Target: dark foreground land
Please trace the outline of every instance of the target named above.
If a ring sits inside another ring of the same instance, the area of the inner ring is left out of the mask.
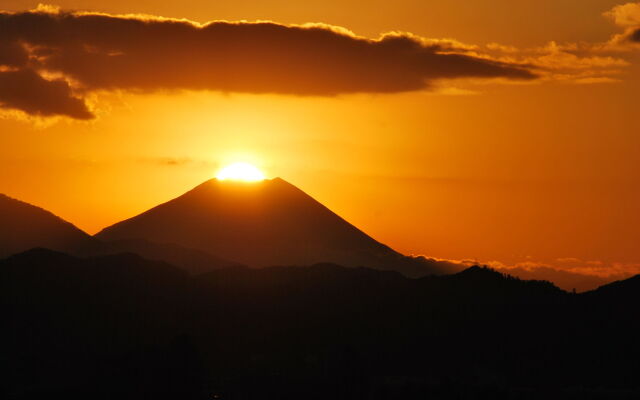
[[[3,324],[0,343],[0,397],[8,399],[271,399],[640,399],[640,277],[611,284],[589,293],[569,294],[546,282],[522,281],[476,266],[455,275],[409,279],[397,273],[326,265],[307,267],[277,267],[255,270],[236,266],[194,276],[170,265],[127,254],[82,259],[43,249],[35,249],[0,261],[0,308]]]

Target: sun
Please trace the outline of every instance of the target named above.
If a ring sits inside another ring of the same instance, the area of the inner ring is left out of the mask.
[[[219,180],[229,180],[249,182],[255,182],[265,180],[265,175],[258,168],[248,163],[241,162],[237,162],[224,167],[217,173],[216,178]]]

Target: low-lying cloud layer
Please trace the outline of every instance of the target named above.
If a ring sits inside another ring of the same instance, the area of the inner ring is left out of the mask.
[[[324,25],[288,26],[270,22],[215,22],[200,24],[188,21],[147,16],[117,16],[97,13],[63,12],[50,8],[40,8],[34,11],[12,13],[0,11],[0,106],[40,116],[62,115],[78,119],[91,119],[93,115],[83,98],[91,91],[118,90],[147,92],[162,90],[209,90],[231,92],[329,96],[350,93],[391,93],[427,89],[437,80],[457,78],[498,78],[530,80],[537,76],[526,65],[466,53],[444,43],[428,41],[406,34],[387,34],[376,40],[359,37],[343,29]]]

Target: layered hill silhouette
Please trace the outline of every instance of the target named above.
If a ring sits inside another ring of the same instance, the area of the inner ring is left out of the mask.
[[[452,275],[409,279],[396,272],[322,264],[307,267],[227,268],[193,276],[164,262],[149,261],[131,254],[79,258],[44,249],[35,249],[0,261],[0,310],[6,328],[0,332],[0,371],[3,377],[0,394],[5,399],[27,399],[49,397],[111,399],[299,398],[370,399],[583,399],[635,399],[640,393],[636,367],[640,349],[637,339],[640,332],[638,276],[585,294],[568,294],[548,282],[519,280],[480,266]]]
[[[142,239],[131,239],[127,240],[118,240],[106,242],[101,242],[100,251],[94,252],[93,256],[126,253],[133,253],[150,260],[161,261],[177,266],[192,274],[199,274],[222,268],[243,266],[239,263],[234,261],[224,259],[204,251],[185,247],[171,243],[157,243]]]
[[[0,259],[35,247],[43,247],[75,254],[89,254],[98,250],[100,245],[97,240],[68,222],[43,209],[7,196],[0,193]]]
[[[38,246],[80,256],[95,256],[128,252],[153,260],[165,261],[196,274],[230,266],[247,265],[254,267],[263,267],[277,265],[311,265],[322,261],[351,267],[364,266],[377,269],[397,271],[411,277],[450,273],[460,269],[459,265],[420,257],[407,257],[376,241],[294,186],[281,179],[278,178],[250,184],[212,179],[177,198],[130,219],[113,225],[92,237],[66,221],[41,208],[0,194],[0,213],[3,223],[0,227],[0,259]]]
[[[0,259],[34,248],[45,248],[79,256],[103,255],[123,253],[133,253],[152,260],[164,261],[180,267],[191,273],[195,274],[210,271],[214,269],[240,265],[237,262],[226,260],[200,250],[192,249],[169,243],[156,243],[144,240],[122,240],[110,242],[105,242],[95,238],[84,232],[70,223],[39,207],[0,194]]]
[[[370,237],[291,184],[279,178],[253,183],[246,183],[213,179],[205,182],[179,197],[132,218],[118,223],[101,231],[95,236],[104,241],[140,239],[160,243],[172,243],[188,248],[196,249],[254,267],[262,267],[278,265],[309,265],[321,262],[335,263],[349,267],[364,266],[377,269],[398,271],[412,277],[452,272],[458,267],[452,264],[423,258],[406,257]]]

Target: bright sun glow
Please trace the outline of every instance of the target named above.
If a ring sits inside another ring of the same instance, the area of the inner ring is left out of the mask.
[[[221,169],[215,177],[219,180],[235,180],[248,182],[252,182],[264,180],[265,176],[259,169],[252,165],[247,163],[239,162],[227,166]]]

